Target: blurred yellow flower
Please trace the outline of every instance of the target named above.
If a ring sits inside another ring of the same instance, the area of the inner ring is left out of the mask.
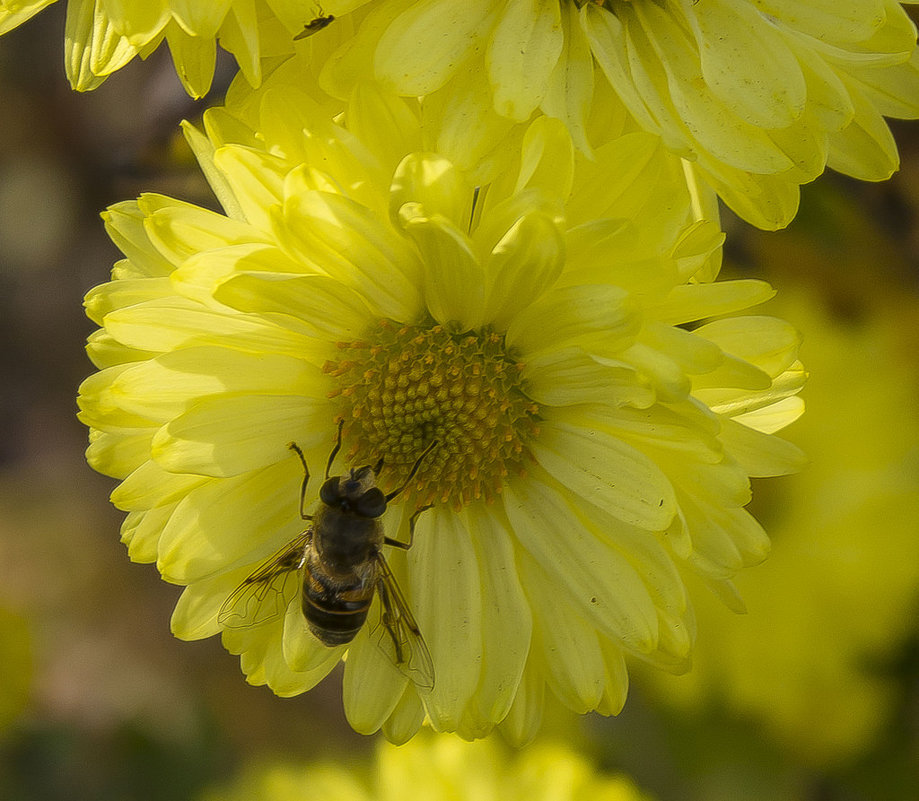
[[[585,153],[593,142],[593,128],[604,126],[611,111],[594,107],[622,102],[641,127],[660,135],[671,150],[697,162],[706,178],[736,213],[759,227],[776,228],[788,224],[798,208],[798,186],[819,176],[827,166],[864,180],[886,180],[899,165],[895,143],[882,115],[903,118],[919,117],[919,80],[915,27],[897,0],[654,0],[466,0],[376,0],[355,34],[329,60],[323,72],[323,87],[344,98],[356,78],[370,74],[403,95],[425,95],[449,84],[457,97],[478,102],[477,117],[492,111],[521,122],[538,110],[564,121]],[[337,15],[365,5],[367,0],[328,0],[324,7]],[[601,76],[608,80],[619,100],[608,95]]]
[[[660,699],[695,707],[707,701],[727,704],[740,715],[757,720],[799,760],[822,766],[847,761],[871,745],[891,715],[896,698],[883,670],[901,643],[915,633],[915,609],[919,594],[919,538],[915,535],[919,509],[919,415],[916,410],[917,376],[914,346],[904,341],[904,332],[915,328],[916,300],[889,304],[858,323],[833,318],[811,292],[786,295],[779,308],[808,330],[804,350],[813,373],[807,388],[809,412],[793,436],[814,460],[807,469],[771,494],[770,530],[778,543],[767,565],[743,577],[741,584],[751,614],[743,618],[728,617],[718,605],[699,597],[697,607],[700,624],[709,633],[695,651],[693,672],[677,679],[649,673],[645,676]]]
[[[93,89],[137,56],[147,58],[164,40],[168,44],[178,75],[187,92],[194,97],[203,97],[210,87],[214,72],[217,42],[235,57],[240,69],[252,85],[260,84],[263,58],[291,54],[294,50],[294,36],[316,17],[318,5],[308,0],[289,2],[285,0],[66,0],[65,63],[68,78],[75,89],[85,91]],[[0,0],[0,36],[25,21],[56,0]]]
[[[354,728],[406,741],[427,717],[435,728],[477,738],[501,723],[515,740],[528,740],[539,727],[546,686],[575,711],[618,712],[627,694],[626,652],[673,671],[686,666],[695,631],[679,568],[697,570],[730,599],[732,574],[766,556],[769,539],[743,507],[750,499],[749,475],[778,475],[800,465],[799,451],[771,434],[801,413],[797,333],[779,319],[733,315],[772,296],[761,281],[714,282],[722,237],[717,225],[699,217],[683,166],[650,133],[635,133],[612,140],[589,161],[577,152],[563,124],[543,116],[524,128],[515,164],[484,185],[425,142],[437,139],[421,106],[363,85],[333,118],[300,89],[306,79],[281,69],[256,93],[235,87],[227,107],[205,115],[206,136],[190,127],[187,132],[227,217],[153,194],[113,207],[104,215],[111,235],[127,257],[86,299],[88,313],[102,328],[90,339],[89,352],[100,371],[81,387],[81,419],[91,427],[90,463],[122,481],[112,500],[130,513],[122,531],[132,559],[156,562],[165,579],[187,586],[173,616],[173,631],[185,639],[221,634],[250,680],[288,696],[312,688],[346,655],[343,702]],[[345,465],[375,465],[384,493],[413,480],[384,517],[388,536],[408,541],[411,513],[422,508],[412,549],[389,558],[433,657],[433,690],[391,668],[368,623],[349,644],[326,648],[304,626],[297,581],[282,581],[298,567],[298,551],[266,571],[258,566],[304,529],[297,511],[303,468],[287,446],[295,441],[317,477],[335,440],[337,418],[343,421]],[[219,612],[236,587],[259,570],[275,611],[246,626]]]
[[[200,801],[302,801],[306,799],[327,799],[337,801],[651,801],[627,777],[600,774],[583,758],[564,746],[540,743],[521,753],[512,754],[493,739],[469,744],[446,736],[426,736],[400,747],[380,743],[369,780],[360,780],[353,769],[336,764],[301,767],[273,766],[247,770],[234,784],[205,792]]]

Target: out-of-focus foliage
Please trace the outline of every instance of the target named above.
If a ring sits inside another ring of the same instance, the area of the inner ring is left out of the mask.
[[[16,721],[27,703],[31,686],[32,666],[31,639],[27,621],[23,618],[7,609],[0,607],[0,664],[3,670],[4,679],[0,687],[0,738],[4,737],[4,732]]]

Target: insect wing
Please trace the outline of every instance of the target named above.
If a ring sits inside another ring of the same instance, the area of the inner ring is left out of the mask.
[[[264,562],[239,585],[222,605],[218,614],[218,623],[227,628],[245,628],[269,622],[283,615],[290,601],[297,591],[300,582],[299,569],[303,563],[304,553],[312,537],[312,529],[309,529]]]
[[[389,566],[382,554],[377,554],[375,558],[378,572],[377,584],[379,617],[369,628],[369,637],[389,658],[395,666],[421,690],[430,691],[434,685],[434,672],[433,661],[416,622]]]

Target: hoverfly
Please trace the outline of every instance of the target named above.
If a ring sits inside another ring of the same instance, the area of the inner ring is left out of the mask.
[[[304,39],[325,28],[332,23],[336,18],[332,15],[325,15],[322,11],[321,6],[318,9],[318,16],[309,22],[305,24],[304,30],[295,36],[293,40],[299,40]]]
[[[417,509],[409,520],[409,541],[405,543],[385,536],[381,519],[389,503],[409,486],[423,460],[437,443],[433,441],[418,458],[403,486],[385,495],[374,483],[383,462],[351,469],[344,475],[328,477],[334,460],[341,447],[342,427],[339,423],[337,442],[330,455],[319,494],[320,506],[313,516],[305,513],[304,502],[310,473],[303,452],[294,442],[288,445],[299,457],[305,471],[300,494],[300,517],[311,523],[303,533],[251,573],[222,604],[217,621],[226,628],[243,628],[268,622],[284,615],[290,593],[288,582],[296,573],[300,580],[301,609],[310,632],[325,645],[331,647],[351,642],[366,622],[375,595],[379,595],[379,618],[370,624],[369,637],[389,658],[393,664],[422,690],[431,690],[434,682],[433,662],[418,626],[382,552],[383,544],[407,550],[411,545],[418,516],[430,506]]]

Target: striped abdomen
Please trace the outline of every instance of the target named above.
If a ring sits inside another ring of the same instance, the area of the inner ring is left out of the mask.
[[[325,571],[320,561],[311,553],[304,567],[301,602],[303,615],[312,633],[324,644],[330,647],[350,643],[366,621],[369,608],[373,599],[375,583],[354,574],[345,577],[332,575]]]

